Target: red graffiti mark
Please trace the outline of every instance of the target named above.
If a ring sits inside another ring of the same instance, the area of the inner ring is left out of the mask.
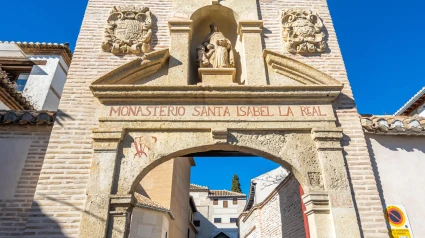
[[[149,155],[150,150],[151,152],[151,148],[157,141],[157,137],[152,136],[148,137],[142,137],[144,136],[140,137],[136,137],[134,140],[134,144],[136,151],[134,157],[134,159],[137,155],[140,159],[144,154],[147,158]]]

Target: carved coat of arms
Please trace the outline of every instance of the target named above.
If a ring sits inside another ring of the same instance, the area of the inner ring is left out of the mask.
[[[298,53],[303,54],[308,53],[323,52],[327,49],[327,45],[325,41],[324,25],[318,14],[313,12],[309,10],[294,9],[282,10],[282,27],[283,25],[282,33],[285,47],[289,53]]]
[[[125,6],[123,7],[114,7],[108,19],[108,22],[105,30],[104,39],[102,43],[102,49],[107,52],[111,52],[115,54],[126,54],[130,53],[135,54],[148,53],[151,47],[152,29],[152,17],[151,13],[147,7],[142,7],[140,8],[132,6]]]

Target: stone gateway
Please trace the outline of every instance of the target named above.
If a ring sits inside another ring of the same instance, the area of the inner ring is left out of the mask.
[[[108,0],[89,0],[83,23],[57,115],[62,121],[54,125],[25,231],[28,236],[41,237],[56,237],[59,233],[69,237],[129,237],[132,214],[136,206],[140,219],[141,213],[135,193],[140,182],[154,169],[172,159],[209,151],[229,151],[261,156],[287,168],[303,189],[302,203],[305,208],[310,238],[330,238],[387,237],[387,229],[362,129],[326,1],[233,0],[229,1],[205,0],[132,0],[128,1]],[[183,238],[183,234],[169,233],[169,238]],[[58,225],[49,225],[49,218],[56,218]],[[169,220],[161,220],[161,225],[165,226]]]

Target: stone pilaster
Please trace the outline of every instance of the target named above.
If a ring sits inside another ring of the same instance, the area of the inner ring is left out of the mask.
[[[88,185],[86,202],[81,224],[79,237],[85,238],[100,237],[105,237],[107,233],[107,228],[109,216],[110,196],[111,195],[114,181],[118,146],[122,138],[122,134],[121,131],[102,131],[94,131],[93,136],[94,154],[91,169],[89,185]]]
[[[170,54],[168,76],[168,85],[188,85],[189,75],[190,49],[190,47],[192,20],[169,20],[169,28],[171,37]]]
[[[353,202],[345,164],[341,146],[342,132],[342,128],[317,128],[312,130],[312,137],[316,144],[318,156],[321,166],[325,189],[328,193],[329,197],[332,218],[336,237],[360,237],[359,228]]]
[[[119,196],[113,195],[110,199],[110,204],[109,217],[107,237],[110,238],[124,238],[128,236],[130,230],[131,216],[132,211],[135,205],[136,201],[135,197],[133,195]]]
[[[245,85],[268,85],[267,81],[266,76],[264,60],[262,56],[262,30],[263,22],[260,20],[252,20],[250,21],[240,21],[238,24],[238,33],[242,42],[244,50],[244,63],[243,67],[244,71],[243,79],[245,79]]]
[[[332,224],[332,220],[330,214],[329,197],[327,193],[323,192],[319,193],[312,193],[304,195],[302,198],[306,208],[306,215],[307,215],[310,232],[310,238],[317,238],[326,237],[330,238],[335,237],[333,230]]]

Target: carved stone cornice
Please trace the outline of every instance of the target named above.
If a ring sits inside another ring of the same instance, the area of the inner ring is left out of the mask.
[[[318,151],[332,151],[336,150],[338,151],[342,150],[341,144],[341,140],[343,136],[341,128],[315,128],[313,129],[312,130],[312,137],[313,139],[316,143],[316,147]]]
[[[192,25],[193,21],[191,20],[173,19],[172,19],[168,21],[168,22],[170,33],[188,32],[191,36],[192,32]]]
[[[137,199],[132,195],[111,195],[110,200],[110,204],[111,208],[109,213],[113,215],[120,215],[125,216],[131,208],[135,206],[137,202]]]
[[[131,84],[143,78],[155,73],[162,68],[162,67],[167,61],[169,57],[169,49],[165,49],[145,54],[142,58],[138,58],[115,69],[104,75],[94,82],[93,82],[91,87],[92,91],[96,91],[97,88],[96,85],[102,85]]]
[[[175,102],[177,99],[180,102],[204,102],[207,100],[212,103],[215,102],[239,102],[242,100],[245,102],[261,102],[265,103],[282,102],[332,102],[339,94],[342,86],[322,85],[296,86],[199,86],[195,85],[181,86],[155,86],[133,85],[92,85],[91,88],[95,96],[104,104],[123,102]]]
[[[228,133],[228,129],[226,128],[212,128],[211,131],[211,135],[213,139],[216,143],[226,143],[227,141]]]
[[[95,152],[116,151],[118,147],[118,145],[121,141],[123,137],[124,133],[124,130],[118,129],[103,129],[98,128],[100,129],[94,129],[93,132],[93,142],[94,140],[93,147]]]
[[[312,67],[288,57],[273,51],[268,50],[264,50],[263,54],[265,59],[267,63],[271,68],[273,70],[278,73],[288,77],[304,85],[326,85],[339,86],[342,90],[343,84],[339,81],[324,73]]]
[[[262,33],[263,23],[263,21],[261,20],[252,20],[250,21],[239,21],[238,24],[238,33],[242,38],[243,34],[244,33]]]
[[[329,199],[329,195],[326,193],[311,193],[303,196],[302,198],[306,208],[305,214],[308,216],[314,214],[329,214],[330,212]]]
[[[395,116],[361,116],[361,122],[362,126],[365,133],[373,134],[390,135],[410,135],[425,136],[425,117]]]

